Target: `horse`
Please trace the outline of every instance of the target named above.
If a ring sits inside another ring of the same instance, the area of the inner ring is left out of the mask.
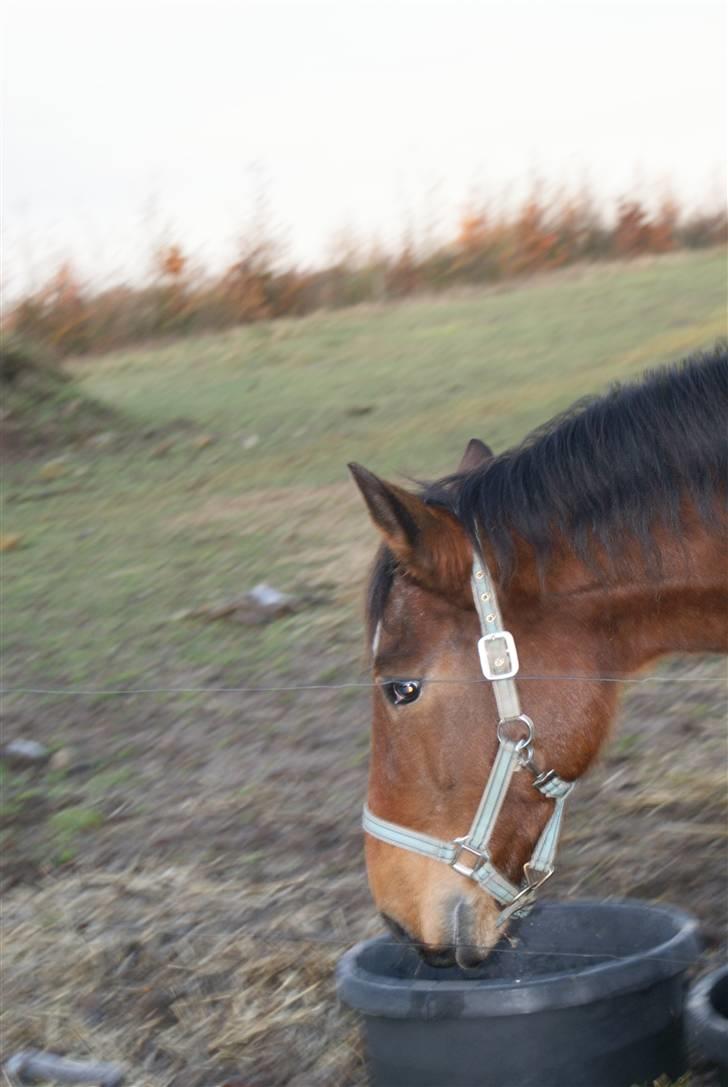
[[[472,968],[483,962],[518,913],[530,908],[538,885],[551,874],[563,803],[605,743],[617,711],[618,679],[639,672],[668,652],[711,653],[728,651],[728,568],[726,552],[726,468],[728,458],[728,348],[722,344],[581,401],[498,456],[480,439],[471,439],[456,473],[412,489],[383,480],[356,463],[348,465],[381,539],[368,584],[366,615],[373,679],[370,765],[364,822],[366,866],[377,910],[397,937],[415,944],[429,964]]]

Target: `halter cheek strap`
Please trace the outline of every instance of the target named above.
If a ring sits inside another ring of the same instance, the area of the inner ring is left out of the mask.
[[[364,807],[363,826],[365,832],[389,844],[445,862],[461,875],[474,881],[503,906],[497,922],[500,926],[512,915],[523,916],[533,904],[536,891],[553,873],[565,802],[575,783],[562,780],[553,770],[539,773],[533,763],[534,724],[522,711],[515,681],[519,666],[514,637],[503,628],[494,585],[485,563],[475,556],[471,581],[473,596],[481,627],[478,649],[483,674],[492,684],[499,716],[497,731],[498,750],[468,834],[448,842],[382,819]],[[490,841],[514,773],[524,767],[534,774],[533,785],[543,796],[554,800],[554,809],[523,871],[523,880],[519,888],[496,869],[491,860],[489,849]]]

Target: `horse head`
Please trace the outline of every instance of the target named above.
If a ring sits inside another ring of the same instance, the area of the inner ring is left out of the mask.
[[[623,420],[619,401],[605,440],[604,401],[577,411],[582,450],[571,431],[562,463],[563,488],[553,470],[550,434],[514,453],[495,458],[482,442],[471,440],[457,473],[417,493],[383,480],[358,465],[349,466],[382,541],[369,583],[368,616],[373,678],[372,735],[365,843],[369,883],[378,908],[395,933],[417,944],[429,962],[473,966],[484,959],[508,926],[504,919],[521,904],[525,875],[553,836],[561,799],[596,758],[616,713],[619,676],[633,672],[669,651],[721,651],[727,649],[725,535],[717,508],[716,444],[722,443],[704,372],[692,399],[704,396],[707,405],[683,403],[677,427],[683,432],[686,410],[704,411],[703,460],[694,449],[682,477],[671,471],[642,480],[639,461],[622,466],[618,455],[634,425],[634,403]],[[601,517],[591,514],[592,535],[580,531],[582,513],[592,511],[596,475],[614,473],[613,502],[603,500]],[[507,695],[498,697],[498,667],[508,667],[510,644],[521,662]],[[636,517],[622,471],[633,474],[645,518]],[[478,648],[489,628],[498,655],[489,668]],[[485,795],[494,775],[507,775],[497,800]],[[646,386],[662,413],[672,400]],[[633,434],[655,456],[653,433]],[[669,447],[671,416],[664,416],[661,434]],[[538,496],[553,500],[544,513],[538,509]],[[477,823],[486,841],[474,841],[471,830]],[[726,355],[720,358],[720,382],[725,383]],[[660,379],[676,381],[688,370]],[[503,746],[511,748],[503,770]],[[577,469],[569,456],[586,461]]]

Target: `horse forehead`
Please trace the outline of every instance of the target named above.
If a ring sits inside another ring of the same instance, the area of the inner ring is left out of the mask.
[[[393,586],[382,618],[377,625],[374,636],[375,652],[426,644],[431,645],[442,639],[450,639],[461,630],[464,622],[464,613],[445,597],[425,589],[411,581],[399,577]]]

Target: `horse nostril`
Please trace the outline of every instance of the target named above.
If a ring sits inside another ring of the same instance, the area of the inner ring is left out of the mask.
[[[455,953],[455,962],[463,969],[474,969],[482,965],[484,959],[483,955],[477,947],[465,944],[458,944]]]
[[[455,907],[453,915],[453,922],[455,949],[455,958],[457,965],[464,969],[471,969],[477,967],[483,962],[484,956],[475,939],[475,928],[472,910],[465,899],[460,899]]]

